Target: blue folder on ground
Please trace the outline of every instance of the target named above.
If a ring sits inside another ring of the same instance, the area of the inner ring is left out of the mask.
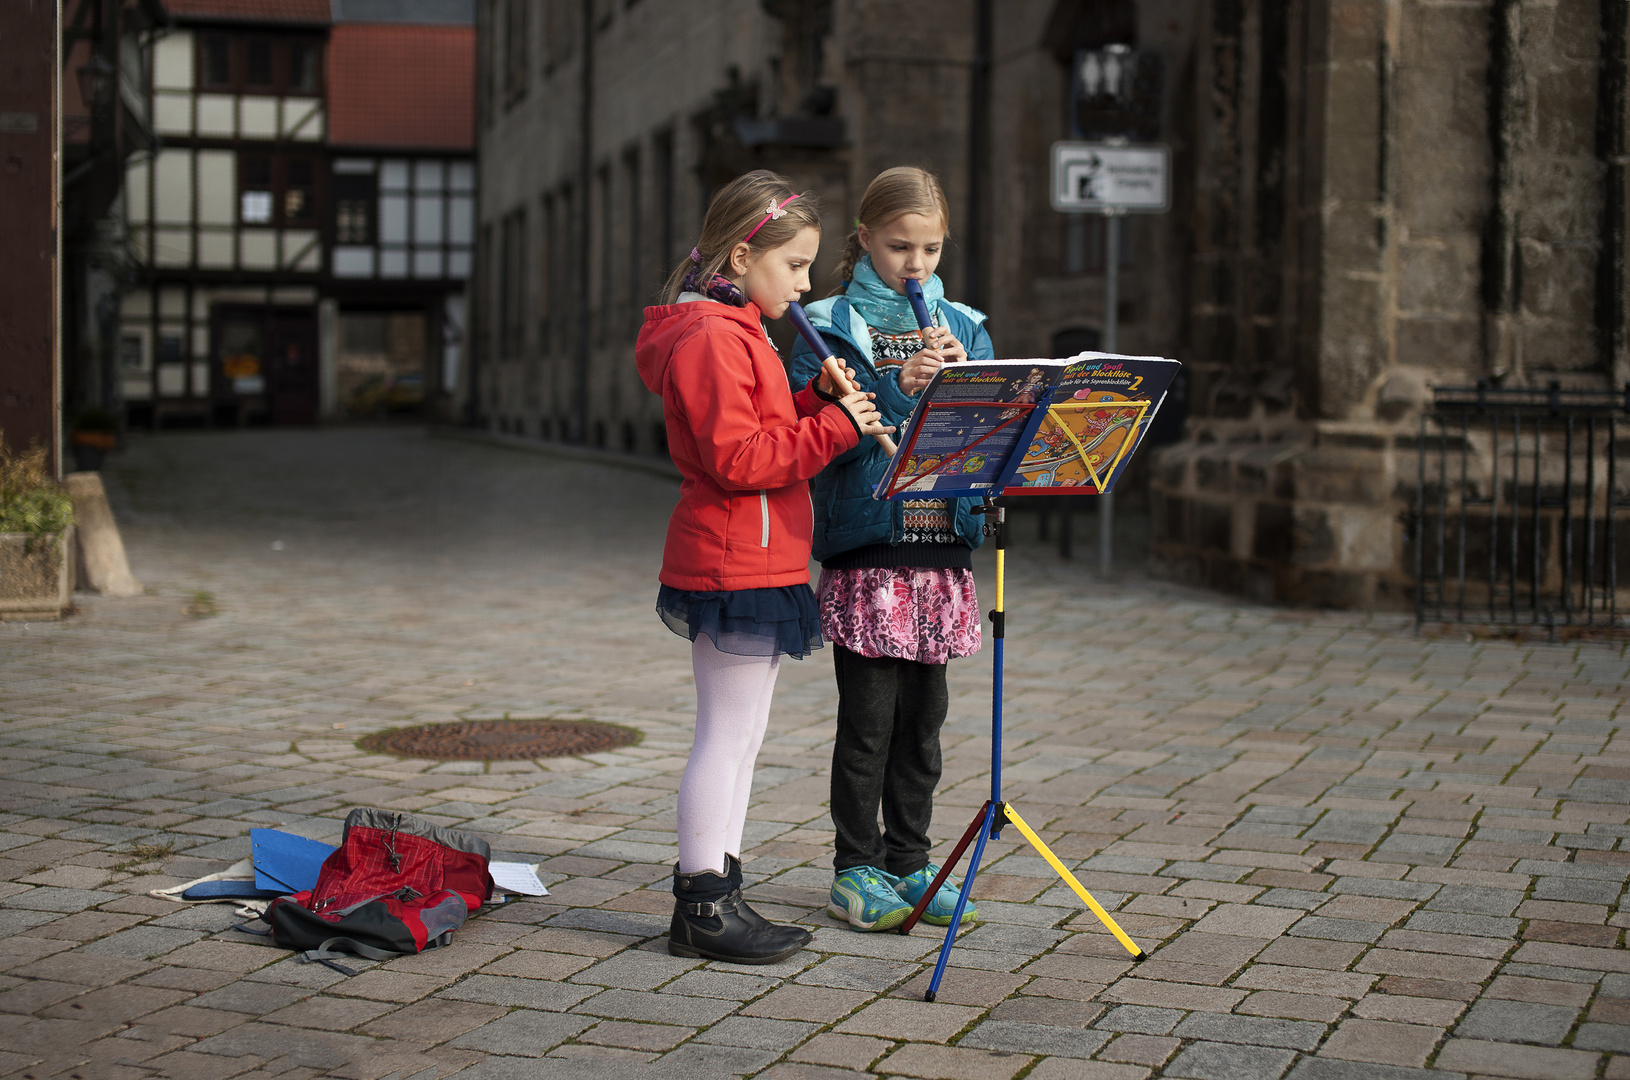
[[[312,889],[315,885],[323,862],[336,848],[331,845],[274,829],[251,829],[250,836],[256,887],[265,890],[276,890],[275,896]]]
[[[271,899],[287,894],[289,890],[260,888],[253,880],[216,880],[194,884],[181,894],[181,898],[187,901],[238,900],[256,900]]]

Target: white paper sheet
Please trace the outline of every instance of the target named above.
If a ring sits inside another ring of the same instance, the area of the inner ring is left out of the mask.
[[[489,862],[489,870],[496,886],[504,892],[529,896],[549,896],[547,888],[542,884],[537,874],[535,865],[515,862],[495,862]]]

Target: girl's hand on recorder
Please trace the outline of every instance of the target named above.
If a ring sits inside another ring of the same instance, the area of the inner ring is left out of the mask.
[[[967,360],[968,356],[964,347],[946,327],[929,327],[927,332],[932,340],[934,349],[947,364]]]
[[[902,392],[910,396],[914,396],[928,385],[945,361],[939,352],[924,349],[909,357],[902,366],[898,376],[898,383]]]
[[[817,387],[820,392],[830,398],[836,399],[841,396],[839,390],[833,383],[829,367],[823,364]],[[849,382],[851,386],[855,384],[856,370],[845,365],[843,369],[845,377]]]
[[[887,434],[895,431],[895,426],[885,425],[874,401],[874,394],[857,391],[837,399],[837,404],[848,412],[863,435]]]

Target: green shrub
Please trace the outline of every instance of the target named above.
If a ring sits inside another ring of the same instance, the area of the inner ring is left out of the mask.
[[[48,469],[48,458],[44,448],[36,446],[20,454],[14,454],[6,445],[0,431],[0,533],[20,533],[38,536],[59,533],[72,523],[72,504],[66,492],[55,482]]]

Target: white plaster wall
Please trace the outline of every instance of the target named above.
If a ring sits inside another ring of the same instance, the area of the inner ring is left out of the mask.
[[[157,222],[163,224],[186,224],[192,221],[192,152],[188,150],[167,149],[160,151],[155,161],[154,192],[154,213]]]
[[[231,225],[235,223],[235,206],[236,184],[235,169],[236,157],[233,152],[224,150],[201,150],[197,152],[198,218],[199,224],[220,225]]]
[[[236,133],[236,99],[230,94],[199,94],[197,98],[197,135],[204,136],[233,137]]]
[[[155,90],[164,89],[190,91],[194,84],[194,34],[188,30],[177,30],[157,39],[154,44],[152,56],[153,68],[153,85]]]
[[[133,224],[145,223],[148,219],[148,198],[150,174],[150,165],[148,161],[143,160],[127,168],[125,194],[125,203],[128,221]]]
[[[191,93],[155,91],[153,98],[154,129],[161,135],[190,135],[192,131],[192,97]]]
[[[246,228],[240,231],[240,266],[245,269],[270,270],[277,268],[278,262],[276,231],[271,229]]]
[[[278,98],[261,95],[243,95],[239,100],[239,136],[245,138],[272,139],[278,134]]]
[[[234,262],[234,245],[232,232],[228,230],[217,230],[201,229],[197,234],[198,256],[198,266],[203,269],[232,269]]]

